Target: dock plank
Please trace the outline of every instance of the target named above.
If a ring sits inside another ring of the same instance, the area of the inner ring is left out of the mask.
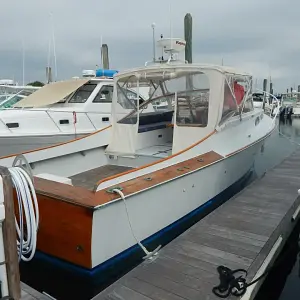
[[[21,283],[21,300],[48,300],[52,299],[43,294],[37,291],[26,284],[22,282]]]
[[[297,192],[300,187],[300,151],[297,151],[273,169],[269,171],[261,178],[252,183],[242,191],[194,225],[159,251],[157,259],[150,263],[145,262],[138,266],[98,295],[93,300],[106,299],[102,296],[117,290],[121,297],[117,299],[130,300],[120,288],[125,286],[151,299],[177,299],[193,300],[198,299],[212,300],[219,299],[212,292],[212,288],[219,284],[218,274],[216,268],[221,264],[233,269],[244,268],[248,271],[247,282],[251,281],[267,257],[279,237],[283,238],[282,247],[296,223],[291,221],[291,217],[300,203],[300,199]],[[254,297],[256,290],[255,289],[250,299]]]

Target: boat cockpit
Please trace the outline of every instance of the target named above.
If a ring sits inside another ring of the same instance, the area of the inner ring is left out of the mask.
[[[155,65],[118,74],[115,77],[115,91],[113,99],[113,130],[111,142],[107,148],[107,154],[119,157],[133,157],[149,156],[159,158],[164,158],[179,152],[196,143],[218,127],[223,125],[232,117],[241,118],[241,115],[253,112],[252,85],[252,77],[247,74],[235,73],[229,68],[215,66],[195,65],[183,64],[173,64]],[[148,90],[147,96],[144,91],[144,102],[130,101],[123,90],[134,89],[138,96],[141,90]],[[143,111],[150,105],[159,103],[165,103],[165,109],[150,112]],[[124,108],[132,110],[129,114],[124,115]]]

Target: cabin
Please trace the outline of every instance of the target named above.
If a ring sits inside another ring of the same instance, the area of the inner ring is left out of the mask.
[[[112,140],[108,146],[106,152],[116,162],[135,165],[134,158],[139,157],[149,158],[143,161],[151,161],[171,156],[189,147],[223,124],[233,116],[239,119],[254,111],[252,95],[252,77],[246,73],[240,73],[230,68],[218,66],[179,64],[171,63],[163,66],[163,72],[160,66],[155,65],[121,74],[115,75],[115,90],[113,102],[113,110],[114,118]],[[144,103],[132,109],[131,113],[125,116],[119,109],[127,104],[128,100],[122,92],[122,88],[135,88],[138,94],[139,86],[149,86],[149,96]],[[161,101],[167,104],[165,109],[141,114],[147,105],[157,102]]]

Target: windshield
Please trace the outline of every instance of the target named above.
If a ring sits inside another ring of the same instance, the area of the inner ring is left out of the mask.
[[[0,105],[0,109],[10,108],[21,100],[33,93],[36,90],[22,90],[17,94],[10,97],[3,101]]]
[[[138,115],[142,114],[146,105],[150,103],[155,106],[162,105],[161,113],[173,112],[175,104],[177,108],[176,122],[178,126],[207,126],[208,114],[209,91],[210,89],[209,80],[206,74],[199,72],[184,71],[179,73],[172,69],[160,71],[147,71],[139,76],[139,81],[136,76],[132,76],[120,79],[117,83],[117,100],[120,105],[127,109],[132,109],[131,113],[123,118],[119,115],[119,123],[128,124],[142,123],[138,119]],[[131,102],[124,91],[124,89],[132,89],[139,90],[144,89],[148,86],[148,94],[145,102],[138,105]],[[155,109],[158,111],[150,114],[157,116],[154,122],[160,122],[159,109]]]

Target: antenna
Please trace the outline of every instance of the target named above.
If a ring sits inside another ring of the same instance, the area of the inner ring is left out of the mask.
[[[173,47],[172,34],[172,13],[171,4],[171,0],[169,4],[170,24],[170,51],[171,49],[170,53],[171,59],[173,58],[172,47]]]
[[[53,47],[54,55],[54,59],[55,75],[55,80],[57,80],[57,65],[56,52],[55,37],[54,29],[53,20],[53,15],[51,11],[50,13],[51,25],[52,33]]]
[[[103,37],[101,34],[101,64],[102,72],[102,76],[104,76],[104,68],[103,53]]]
[[[155,28],[156,24],[154,23],[152,23],[151,28],[152,26],[153,38],[153,62],[157,61],[156,60],[156,58],[155,47],[156,47],[155,42]]]
[[[23,82],[23,86],[25,86],[25,57],[24,42],[24,38],[22,35],[22,67],[23,71],[22,69],[23,74],[22,72]]]

